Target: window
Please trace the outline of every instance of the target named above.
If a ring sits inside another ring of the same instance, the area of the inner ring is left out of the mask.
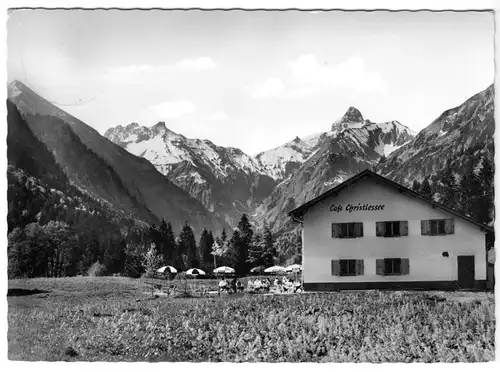
[[[363,223],[349,222],[351,223],[332,223],[332,238],[354,238],[363,236]]]
[[[355,276],[364,275],[364,260],[348,259],[343,259],[339,260],[331,260],[332,275],[337,276]]]
[[[454,219],[433,219],[431,220],[421,220],[421,234],[424,235],[432,235],[430,236],[441,235],[454,234]]]
[[[445,234],[445,221],[443,220],[430,220],[430,231],[432,235]]]
[[[408,221],[384,221],[382,222],[376,222],[376,236],[381,237],[393,237],[408,236]]]
[[[388,276],[393,275],[408,275],[410,270],[409,259],[405,258],[387,258],[383,259],[376,259],[376,275],[386,275]]]
[[[400,275],[401,273],[401,260],[402,259],[399,258],[395,259],[384,259],[384,274],[387,275]]]
[[[352,276],[356,275],[356,260],[349,259],[351,260],[340,260],[340,276]]]

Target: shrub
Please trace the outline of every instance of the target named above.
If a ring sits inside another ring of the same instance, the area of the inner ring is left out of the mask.
[[[98,262],[95,262],[88,270],[88,275],[93,277],[102,276],[106,275],[106,267]]]
[[[155,274],[157,269],[160,268],[163,263],[163,259],[161,255],[158,254],[153,242],[147,252],[143,256],[143,260],[142,264],[145,270],[146,277],[153,277]]]

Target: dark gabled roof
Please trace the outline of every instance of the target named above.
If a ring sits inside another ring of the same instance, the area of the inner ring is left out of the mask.
[[[336,195],[341,191],[357,183],[365,177],[370,177],[409,196],[411,196],[421,200],[429,204],[434,208],[438,208],[444,211],[454,215],[487,231],[494,232],[492,228],[480,222],[463,215],[443,205],[423,196],[418,193],[367,169],[349,179],[293,210],[288,213],[293,219],[300,219],[310,207],[327,198]]]

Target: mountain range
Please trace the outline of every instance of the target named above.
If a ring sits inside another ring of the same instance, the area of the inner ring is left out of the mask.
[[[147,159],[160,172],[181,188],[188,191],[190,195],[200,201],[206,209],[223,219],[230,225],[237,223],[242,213],[249,213],[267,197],[276,184],[275,180],[267,174],[260,164],[253,158],[247,155],[237,148],[217,146],[208,140],[189,139],[168,129],[163,121],[151,127],[140,126],[136,123],[108,129],[104,136],[133,154]]]
[[[332,149],[337,145],[339,152],[356,154],[355,158],[351,159],[340,167],[338,174],[327,173],[328,181],[317,180],[322,184],[321,189],[327,188],[336,177],[344,173],[357,164],[376,163],[382,155],[386,156],[412,139],[416,133],[396,121],[377,124],[363,118],[360,112],[351,106],[344,116],[333,124],[330,131],[312,135],[304,139],[297,138],[281,146],[261,153],[253,157],[235,148],[218,146],[206,139],[189,139],[167,128],[165,122],[160,122],[151,127],[141,126],[137,123],[111,128],[106,131],[104,136],[133,154],[147,159],[163,174],[178,186],[187,191],[207,208],[234,226],[243,213],[254,214],[256,222],[269,218],[274,221],[285,205],[275,199],[292,191],[285,186],[293,174],[298,183],[304,181],[303,172],[296,174],[301,167],[311,159],[312,164],[317,164],[319,159],[330,161]],[[302,199],[310,197],[310,192],[303,195],[295,195]],[[319,186],[314,181],[314,187]]]
[[[177,226],[188,220],[198,231],[204,227],[219,231],[224,227],[235,226],[242,213],[249,214],[256,226],[269,225],[274,233],[289,231],[297,227],[288,220],[287,212],[366,168],[374,169],[381,174],[406,185],[432,174],[443,168],[448,159],[459,158],[468,151],[486,153],[488,157],[493,157],[494,109],[494,92],[493,85],[454,108],[447,110],[418,134],[396,120],[380,123],[376,123],[364,118],[360,111],[353,107],[348,108],[345,114],[325,128],[325,132],[291,140],[276,148],[251,156],[236,148],[219,146],[206,139],[191,139],[169,129],[164,121],[148,127],[136,123],[110,128],[102,136],[92,128],[44,99],[18,81],[9,84],[9,100],[14,103],[34,134],[54,156],[72,183],[123,210],[131,211],[146,221],[156,222],[163,217]]]
[[[254,217],[256,223],[260,225],[267,223],[272,226],[272,230],[276,232],[290,229],[296,227],[282,211],[289,211],[342,182],[348,178],[365,169],[374,167],[382,157],[388,156],[396,149],[412,141],[415,135],[412,130],[396,121],[376,123],[364,119],[361,113],[355,107],[350,107],[343,117],[333,123],[329,131],[314,136],[314,149],[303,161],[278,184],[266,201],[257,208]]]

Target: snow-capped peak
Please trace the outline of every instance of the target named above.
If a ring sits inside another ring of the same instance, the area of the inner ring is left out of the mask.
[[[365,122],[361,113],[357,108],[353,107],[349,107],[345,114],[344,115],[341,119],[341,122],[348,123],[352,123]]]
[[[16,80],[15,80],[8,84],[8,90],[9,96],[13,98],[19,96],[21,93],[22,95],[22,90],[19,86],[19,82]]]
[[[277,180],[286,178],[291,172],[310,157],[317,149],[319,145],[321,137],[323,133],[308,136],[303,139],[297,136],[295,139],[280,146],[264,152],[257,154],[256,157],[259,165],[264,168],[268,175],[274,179]]]
[[[412,130],[397,121],[393,121],[382,123],[374,123],[364,118],[359,110],[354,107],[349,107],[345,114],[339,119],[334,122],[330,131],[316,134],[302,138],[297,137],[293,140],[273,149],[257,154],[256,158],[261,166],[265,168],[269,175],[277,180],[285,178],[317,152],[324,143],[328,145],[337,139],[348,140],[358,149],[366,149],[361,151],[371,151],[370,148],[380,155],[388,156],[392,152],[412,140],[416,134]]]
[[[149,128],[132,123],[125,127],[119,126],[107,130],[105,136],[112,141],[119,144],[131,153],[149,160],[161,173],[168,175],[175,165],[185,162],[196,168],[208,167],[216,178],[223,179],[232,173],[241,171],[247,174],[256,173],[266,174],[264,170],[259,166],[256,160],[242,152],[240,149],[218,146],[206,139],[189,139],[168,129],[165,122],[159,122]]]
[[[360,111],[354,107],[350,107],[343,116],[332,124],[331,131],[340,131],[351,128],[361,128],[364,124],[370,121],[365,121]]]

